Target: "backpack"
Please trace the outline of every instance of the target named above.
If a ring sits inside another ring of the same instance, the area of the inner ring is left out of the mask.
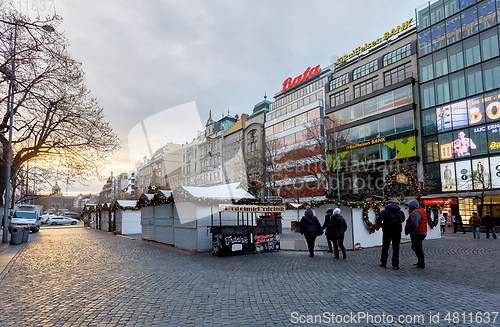
[[[398,211],[394,212],[394,210],[388,210],[387,209],[388,213],[384,220],[384,227],[392,228],[398,225]]]

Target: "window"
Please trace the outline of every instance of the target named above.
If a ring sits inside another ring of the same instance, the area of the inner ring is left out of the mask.
[[[412,67],[411,63],[407,63],[407,64],[402,65],[384,73],[384,76],[385,86],[388,86],[403,81],[403,80],[412,76]]]
[[[421,87],[421,102],[422,108],[427,108],[435,106],[434,82],[428,82],[430,83],[422,84]]]
[[[462,19],[462,38],[465,39],[465,38],[474,34],[478,33],[478,19],[477,10],[476,6],[472,6],[472,7],[466,10],[465,10],[461,13]]]
[[[375,60],[358,68],[354,69],[353,74],[353,80],[355,80],[367,75],[377,70],[378,70],[378,62],[379,61]]]
[[[364,128],[365,130],[365,139],[370,139],[379,137],[379,124],[378,126],[379,121],[378,120],[365,124]]]
[[[458,4],[456,0],[445,0],[444,3],[445,17],[448,17],[458,12],[459,10]]]
[[[437,133],[436,113],[435,109],[431,109],[423,111],[422,112],[422,119],[423,135],[429,135]]]
[[[396,126],[396,133],[404,132],[405,131],[412,130],[414,125],[413,122],[413,111],[407,111],[402,113],[395,116]]]
[[[451,75],[449,75],[450,84],[451,88],[451,100],[453,101],[458,99],[463,98],[466,96],[465,82],[464,72],[462,71]]]
[[[444,22],[432,28],[432,30],[433,35],[432,36],[432,50],[435,51],[440,49],[446,46],[447,43],[446,38],[446,25]]]
[[[456,15],[446,21],[447,40],[447,44],[451,44],[461,40],[461,31],[459,27],[461,23],[461,17],[460,15]]]
[[[341,105],[346,102],[349,101],[349,90],[347,89],[342,91],[341,91],[332,95],[331,94],[330,100],[331,98],[331,107],[333,107]]]
[[[439,1],[436,1],[430,5],[430,13],[431,25],[436,23],[445,18],[445,12],[442,0],[437,0]]]
[[[482,77],[481,70],[481,66],[479,65],[474,67],[470,68],[465,71],[465,75],[467,88],[467,95],[469,96],[474,95],[483,91]]]
[[[422,7],[417,9],[417,26],[419,31],[430,26],[430,19],[429,8],[427,4]]]
[[[384,136],[394,134],[395,132],[394,116],[390,116],[379,120],[379,122],[380,136]]]
[[[422,83],[430,80],[434,78],[433,70],[432,55],[428,55],[430,56],[424,57],[425,58],[419,60],[420,72],[420,78]]]
[[[354,94],[355,98],[369,94],[378,89],[377,88],[378,77],[375,77],[368,80],[354,86]]]
[[[341,76],[334,79],[330,82],[330,90],[333,90],[347,84],[348,82],[348,74],[345,74]]]
[[[484,87],[484,91],[488,91],[496,88],[500,88],[500,62],[498,58],[482,64],[483,69]]]
[[[480,62],[481,61],[480,50],[479,42],[479,38],[480,37],[477,36],[473,37],[463,41],[463,45],[465,56],[465,63],[466,67],[473,65]]]
[[[448,74],[448,68],[447,53],[446,49],[443,49],[443,50],[436,52],[431,56],[433,56],[434,68],[434,77],[439,77]]]
[[[419,57],[421,57],[432,52],[432,34],[430,29],[425,30],[425,31],[418,33],[418,51]]]
[[[383,56],[383,65],[384,67],[397,61],[407,57],[411,55],[411,49],[410,44],[408,44],[396,50]]]
[[[449,133],[439,134],[438,137],[439,142],[440,160],[452,159],[453,155],[451,145],[452,140],[453,142],[452,134],[450,131]]]
[[[448,77],[447,76],[436,80],[435,83],[436,101],[436,105],[439,105],[450,101],[450,94]]]
[[[439,161],[439,149],[437,136],[433,136],[424,140],[424,149],[426,162],[434,162]]]
[[[357,126],[350,129],[352,139],[352,143],[356,143],[364,140],[364,134],[365,134],[363,125],[359,125],[361,126]]]
[[[480,126],[482,127],[469,128],[469,136],[476,146],[475,149],[471,148],[470,151],[471,151],[471,155],[478,155],[487,154],[488,150],[487,134],[486,127],[487,126]]]
[[[494,15],[496,7],[496,1],[494,0],[488,0],[478,5],[478,9],[480,13],[479,22],[479,30],[484,30],[497,24]],[[485,13],[484,15],[482,14]]]
[[[448,47],[448,57],[449,71],[452,72],[459,70],[463,68],[464,68],[464,63],[462,47],[462,43],[461,42],[459,43]]]
[[[492,29],[487,31],[480,34],[480,39],[482,59],[484,61],[499,55],[499,46],[497,29]]]
[[[375,144],[375,145],[368,146],[365,148],[366,154],[366,161],[367,163],[376,162],[380,161],[380,153],[379,144]]]

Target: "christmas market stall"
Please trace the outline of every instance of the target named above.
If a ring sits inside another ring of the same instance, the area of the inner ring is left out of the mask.
[[[142,194],[137,201],[136,207],[140,209],[140,219],[142,238],[144,240],[155,241],[155,237],[154,218],[155,206],[151,206],[151,201],[155,194]]]
[[[114,220],[116,227],[116,234],[141,234],[142,230],[141,225],[141,212],[136,207],[137,201],[133,200],[116,200],[111,206],[111,211],[114,215]]]
[[[99,205],[98,210],[97,216],[96,229],[102,230],[103,231],[107,231],[111,232],[112,230],[112,226],[110,223],[111,219],[110,218],[111,214],[112,214],[110,210],[110,203],[104,203],[106,204]]]

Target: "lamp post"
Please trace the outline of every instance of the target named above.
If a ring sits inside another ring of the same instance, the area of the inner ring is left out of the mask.
[[[325,115],[325,118],[329,120],[333,123],[334,135],[335,156],[335,158],[336,176],[337,180],[337,197],[339,201],[340,199],[340,193],[339,172],[338,163],[337,144],[336,125],[336,121],[332,120],[330,117]],[[326,136],[325,142],[327,151],[328,151],[328,145],[327,138]],[[326,135],[326,130],[325,133]]]
[[[14,22],[8,22],[2,20],[2,22],[9,24],[14,25],[13,55],[12,56],[12,67],[11,72],[7,72],[5,69],[1,69],[0,72],[4,73],[10,80],[10,112],[9,135],[9,140],[7,154],[8,159],[7,161],[6,182],[5,193],[4,210],[2,243],[8,243],[8,221],[10,201],[10,184],[12,164],[12,139],[13,121],[14,97],[16,88],[15,85],[15,63],[16,57],[17,35],[18,25],[23,24],[32,25],[36,27],[40,27],[47,32],[52,32],[56,30],[53,27],[48,25],[40,26],[33,24],[27,23],[17,20]]]

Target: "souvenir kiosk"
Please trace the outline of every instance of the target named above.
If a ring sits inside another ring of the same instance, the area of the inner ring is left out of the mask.
[[[117,200],[111,207],[114,214],[114,218],[116,223],[116,234],[141,234],[142,230],[141,225],[141,212],[136,209],[136,200]]]

